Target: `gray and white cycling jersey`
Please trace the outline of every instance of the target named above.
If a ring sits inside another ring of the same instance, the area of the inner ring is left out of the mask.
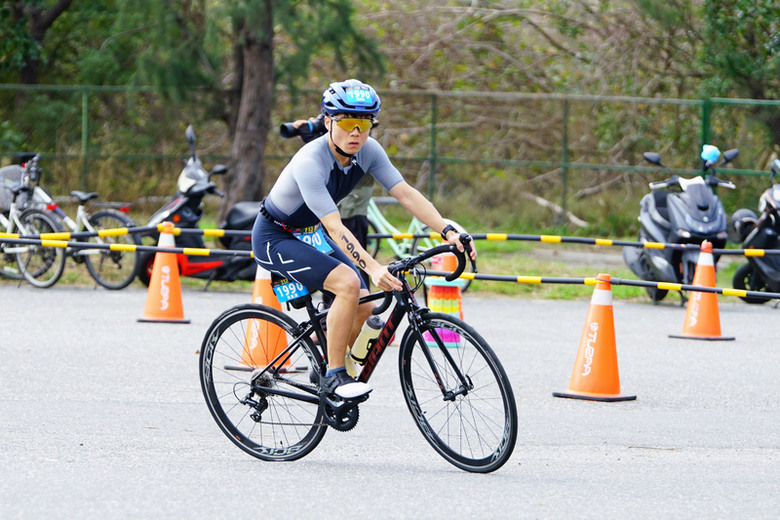
[[[293,227],[306,227],[316,225],[322,217],[337,210],[336,204],[348,195],[364,175],[370,174],[388,191],[404,179],[389,159],[384,149],[374,138],[370,137],[358,153],[354,155],[350,164],[346,167],[341,166],[328,145],[328,136],[324,135],[303,146],[294,156],[282,172],[265,200],[265,207],[273,217]]]

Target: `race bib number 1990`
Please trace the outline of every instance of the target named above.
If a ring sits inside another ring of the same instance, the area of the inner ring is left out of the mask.
[[[294,233],[294,236],[299,240],[314,247],[319,251],[326,254],[330,254],[333,250],[326,240],[321,227],[307,231],[309,230]]]

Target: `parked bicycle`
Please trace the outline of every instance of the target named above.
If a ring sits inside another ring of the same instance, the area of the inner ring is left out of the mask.
[[[341,431],[351,430],[358,423],[360,400],[343,400],[325,393],[320,385],[327,366],[327,339],[321,328],[329,310],[317,310],[308,291],[298,283],[277,280],[278,292],[291,308],[305,308],[308,319],[298,323],[289,315],[265,305],[248,304],[230,308],[212,323],[203,341],[200,358],[200,382],[207,406],[223,433],[248,454],[266,461],[294,461],[310,453],[321,441],[328,426]],[[357,379],[367,383],[405,315],[409,324],[400,342],[399,357],[400,382],[409,411],[424,437],[444,459],[463,470],[488,473],[501,467],[510,457],[517,438],[518,418],[513,391],[503,367],[487,342],[470,326],[451,314],[435,313],[417,303],[414,293],[424,283],[424,260],[445,252],[457,254],[458,268],[446,278],[453,280],[465,269],[466,256],[448,243],[391,263],[388,268],[403,284],[401,291],[375,293],[361,299],[361,303],[383,299],[373,314],[381,314],[395,301],[391,314],[370,350]],[[468,253],[471,238],[462,234],[461,239]],[[411,285],[405,274],[414,279]]]
[[[109,234],[100,232],[106,230],[131,228],[137,225],[125,212],[130,209],[126,203],[98,202],[92,203],[100,209],[91,214],[86,204],[100,196],[95,192],[71,191],[70,196],[79,203],[75,220],[66,215],[44,190],[35,193],[35,200],[45,202],[60,219],[65,228],[74,234],[84,232],[91,234],[100,233],[96,236],[87,236],[85,241],[100,244],[120,244],[141,245],[141,240],[138,235],[130,233]],[[78,264],[84,264],[92,278],[100,285],[108,289],[117,290],[127,287],[135,278],[139,264],[137,252],[103,249],[85,249],[67,250],[67,254]]]
[[[99,196],[96,192],[70,191],[71,197],[79,203],[75,220],[69,217],[58,205],[47,190],[40,186],[41,170],[36,159],[30,166],[31,204],[39,209],[45,209],[51,212],[52,216],[58,219],[61,229],[75,234],[83,232],[88,235],[93,235],[107,229],[135,228],[135,223],[126,213],[130,207],[125,203],[97,202]],[[103,249],[66,249],[66,256],[70,256],[78,264],[84,264],[91,277],[100,285],[108,289],[116,290],[124,288],[131,283],[137,273],[138,253],[134,252]],[[141,238],[134,234],[106,234],[102,233],[98,236],[86,236],[85,241],[100,244],[120,244],[141,245]],[[91,212],[86,205],[90,203],[97,211]],[[51,286],[58,281],[59,276],[50,283]]]
[[[369,234],[409,235],[409,237],[400,239],[386,238],[382,239],[369,237],[367,242],[366,251],[374,257],[377,255],[383,242],[391,248],[396,259],[406,258],[425,251],[441,243],[439,240],[428,238],[412,238],[411,235],[431,234],[430,228],[417,219],[413,217],[406,232],[401,231],[389,222],[378,207],[375,200],[371,199],[367,211],[369,223]],[[466,233],[465,229],[456,222],[446,218],[445,223],[453,225],[458,233]],[[472,280],[458,279],[461,291],[466,291]],[[467,272],[473,272],[470,265],[466,267]]]
[[[0,212],[0,227],[6,234],[34,238],[42,234],[60,232],[61,228],[52,213],[44,209],[37,208],[32,202],[34,189],[31,185],[37,172],[37,164],[40,157],[36,154],[20,154],[16,157],[25,165],[12,165],[0,169],[0,176],[4,189],[0,190],[0,208],[8,210]],[[59,279],[64,268],[65,252],[62,248],[45,247],[41,244],[34,245],[0,242],[0,276],[17,280],[25,279],[34,286],[42,288],[50,287]]]

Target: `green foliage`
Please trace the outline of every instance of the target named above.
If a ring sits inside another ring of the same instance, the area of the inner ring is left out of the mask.
[[[19,20],[14,18],[11,6],[6,3],[0,7],[0,80],[6,79],[10,80],[15,77],[13,73],[18,73],[30,58],[40,59],[42,55],[42,48],[40,44],[28,35],[26,29],[27,21],[26,17]]]
[[[705,34],[706,39],[702,59],[710,65],[714,73],[713,80],[705,85],[714,93],[724,95],[735,92],[739,95],[761,99],[777,99],[780,94],[780,41],[778,37],[778,20],[780,20],[780,4],[773,0],[712,0],[704,4],[707,22]]]
[[[0,121],[0,153],[5,152],[12,152],[20,150],[24,142],[24,136],[13,125],[10,121]]]

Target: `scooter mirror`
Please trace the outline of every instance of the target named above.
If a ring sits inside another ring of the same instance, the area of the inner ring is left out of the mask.
[[[724,152],[723,153],[723,164],[727,163],[731,161],[736,158],[739,154],[739,150],[737,149],[731,149]]]
[[[195,143],[196,136],[192,125],[190,125],[186,128],[185,132],[185,136],[189,144],[192,145]]]
[[[222,175],[227,173],[228,169],[229,168],[225,165],[221,164],[218,164],[214,166],[209,174],[209,178],[213,175]]]
[[[771,171],[770,178],[770,182],[773,182],[775,175],[776,175],[780,174],[780,161],[779,159],[775,159],[772,164],[770,170]]]
[[[660,155],[658,153],[652,152],[645,152],[643,155],[646,161],[656,165],[663,166],[663,165],[660,159]]]

